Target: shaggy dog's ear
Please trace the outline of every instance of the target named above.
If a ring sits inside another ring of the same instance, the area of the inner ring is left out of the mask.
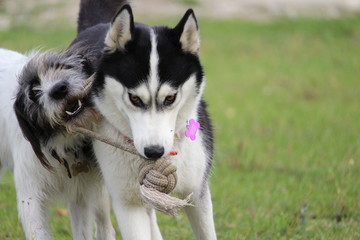
[[[120,50],[120,51],[125,49],[125,45],[132,39],[134,28],[134,23],[132,11],[130,5],[126,5],[121,8],[114,18],[109,29],[105,38],[105,44],[108,51],[113,52],[116,50]]]
[[[20,127],[24,136],[30,143],[36,155],[40,161],[43,166],[47,169],[52,169],[52,167],[49,162],[44,155],[41,149],[40,141],[36,135],[36,129],[24,113],[24,106],[23,101],[21,101],[17,98],[14,104],[14,108],[17,119]]]
[[[181,45],[182,51],[194,54],[198,54],[200,46],[200,40],[198,26],[196,18],[194,13],[192,9],[189,9],[174,29],[173,29]]]

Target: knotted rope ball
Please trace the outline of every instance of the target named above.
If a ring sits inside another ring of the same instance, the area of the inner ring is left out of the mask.
[[[184,199],[180,199],[173,197],[167,194],[173,191],[176,186],[177,182],[176,166],[172,165],[170,161],[164,158],[162,158],[155,161],[146,160],[140,165],[139,170],[139,178],[141,197],[145,203],[159,211],[169,215],[176,215],[176,211],[186,206],[193,206],[190,202],[191,194]]]
[[[140,185],[143,185],[148,188],[152,188],[158,191],[163,193],[168,194],[174,189],[177,183],[177,177],[176,170],[177,170],[175,166],[171,164],[171,162],[166,160],[162,158],[156,161],[157,162],[147,161],[143,162],[140,166],[139,179]]]

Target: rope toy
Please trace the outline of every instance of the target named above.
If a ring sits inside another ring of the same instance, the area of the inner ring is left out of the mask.
[[[175,188],[177,181],[176,167],[170,163],[171,162],[164,159],[160,159],[153,163],[149,161],[148,162],[144,162],[140,165],[139,170],[140,168],[139,180],[140,184],[148,188],[152,188],[164,193],[168,194]]]
[[[177,211],[182,208],[186,206],[193,206],[190,202],[190,200],[192,193],[183,200],[167,195],[176,187],[177,181],[176,166],[172,165],[170,161],[164,158],[162,158],[155,161],[146,161],[141,164],[139,168],[140,171],[139,178],[141,196],[144,202],[145,202],[155,209],[168,215],[175,216]]]
[[[165,157],[154,161],[150,161],[141,156],[132,146],[127,146],[109,138],[82,127],[71,125],[73,126],[66,126],[69,133],[77,132],[89,137],[94,138],[105,143],[142,158],[143,162],[139,167],[139,180],[141,197],[145,204],[167,215],[176,216],[178,210],[187,206],[193,206],[191,203],[191,199],[192,193],[188,195],[185,199],[180,199],[167,195],[172,192],[176,186],[177,182],[176,166],[172,165],[170,161]],[[176,151],[171,151],[170,156],[176,155]],[[126,139],[129,139],[125,136],[122,136]]]

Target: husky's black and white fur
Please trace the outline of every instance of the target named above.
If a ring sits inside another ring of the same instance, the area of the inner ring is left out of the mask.
[[[27,239],[46,240],[51,238],[47,217],[47,208],[50,201],[59,198],[63,198],[69,206],[73,235],[73,239],[92,239],[94,222],[97,226],[97,239],[115,239],[115,233],[111,223],[109,213],[110,209],[108,196],[103,184],[102,178],[94,159],[91,143],[89,139],[77,134],[70,135],[61,124],[65,121],[78,121],[82,124],[91,125],[96,113],[92,108],[89,101],[87,90],[92,82],[90,65],[85,62],[82,56],[71,50],[61,53],[49,52],[28,56],[8,50],[0,49],[0,134],[2,138],[0,142],[0,168],[7,168],[13,171],[15,180],[18,210],[25,234]],[[76,177],[72,166],[85,165],[87,173],[80,172]]]
[[[213,144],[212,129],[202,96],[205,80],[199,57],[199,33],[196,19],[192,10],[188,10],[175,28],[159,26],[153,27],[134,22],[131,8],[127,4],[118,13],[110,24],[99,24],[82,31],[74,42],[84,42],[91,48],[105,47],[92,90],[94,103],[104,118],[97,130],[101,134],[109,136],[119,141],[124,141],[121,133],[133,139],[137,151],[147,159],[157,159],[167,155],[172,150],[178,151],[178,155],[171,158],[172,163],[177,167],[178,183],[173,193],[184,197],[193,192],[193,207],[187,207],[185,210],[197,239],[216,239],[213,217],[211,197],[208,182],[213,156]],[[111,196],[114,210],[123,238],[129,240],[162,239],[156,220],[155,212],[141,202],[138,175],[142,159],[95,140],[94,149],[108,190]],[[201,127],[195,142],[185,136],[186,126],[191,118],[201,123]]]

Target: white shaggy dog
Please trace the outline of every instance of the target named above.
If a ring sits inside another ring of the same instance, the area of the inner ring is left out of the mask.
[[[22,222],[26,238],[40,240],[51,239],[47,218],[47,208],[50,201],[55,198],[63,198],[69,207],[73,234],[73,239],[92,239],[94,223],[96,221],[97,239],[115,239],[115,233],[110,220],[108,195],[103,186],[103,180],[94,159],[90,140],[80,135],[69,135],[61,124],[62,122],[77,121],[89,126],[96,115],[87,97],[88,90],[92,80],[90,67],[82,57],[71,49],[62,53],[48,52],[30,57],[8,50],[0,49],[0,134],[2,138],[0,142],[0,168],[7,168],[13,171],[15,182],[19,217]]]

